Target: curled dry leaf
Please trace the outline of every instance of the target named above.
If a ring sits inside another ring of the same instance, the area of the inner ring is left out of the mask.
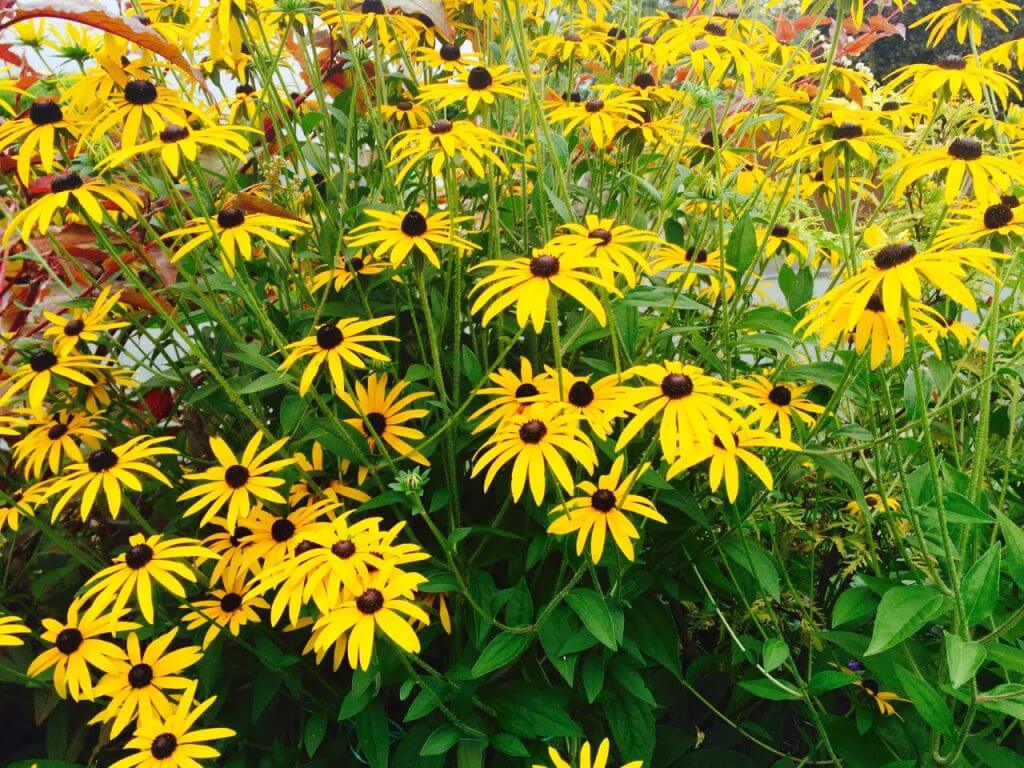
[[[163,57],[194,79],[201,80],[203,76],[189,64],[180,50],[155,30],[148,27],[136,18],[122,16],[105,10],[92,0],[0,0],[0,30],[23,20],[38,18],[59,18],[87,25],[130,41]]]
[[[230,198],[225,207],[233,207],[248,213],[261,213],[297,221],[301,219],[283,208],[272,203],[249,192],[239,192]]]
[[[390,11],[398,11],[410,16],[422,16],[428,18],[436,32],[450,42],[454,37],[454,30],[445,10],[443,3],[436,0],[384,0],[384,7]]]

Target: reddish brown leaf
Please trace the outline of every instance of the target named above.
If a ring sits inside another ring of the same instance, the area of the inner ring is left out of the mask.
[[[285,209],[255,195],[248,192],[239,192],[227,201],[226,207],[232,207],[237,208],[247,213],[261,213],[293,220],[300,222],[300,218],[292,214]]]

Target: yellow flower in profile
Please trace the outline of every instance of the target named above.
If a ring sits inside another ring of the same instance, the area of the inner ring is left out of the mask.
[[[899,696],[892,692],[881,690],[879,684],[874,679],[865,679],[854,682],[874,703],[877,707],[880,714],[887,717],[895,715],[900,717],[893,706],[892,702],[907,702],[908,700]]]
[[[92,699],[94,695],[90,666],[105,672],[113,671],[117,662],[127,658],[126,654],[119,646],[102,637],[139,628],[138,624],[122,620],[123,613],[111,612],[104,607],[93,605],[83,609],[82,600],[76,600],[69,606],[66,621],[44,618],[42,639],[53,646],[39,654],[28,667],[27,674],[32,678],[53,667],[53,685],[61,698],[71,697],[75,701]]]
[[[521,99],[525,97],[525,89],[518,85],[524,76],[505,65],[488,67],[477,65],[463,71],[458,71],[449,82],[425,85],[420,90],[419,99],[439,110],[465,99],[467,112],[471,114],[481,107],[494,104],[497,96],[513,99]]]
[[[302,358],[310,357],[299,383],[299,395],[304,396],[312,386],[314,378],[326,362],[335,393],[344,393],[346,389],[345,365],[359,369],[366,368],[363,357],[378,362],[388,362],[390,358],[366,345],[375,342],[399,342],[398,338],[387,335],[367,332],[394,319],[391,315],[380,318],[364,320],[352,317],[322,324],[313,335],[287,345],[285,349],[289,353],[278,370],[286,371]]]
[[[740,464],[745,465],[770,491],[773,486],[771,471],[762,459],[750,450],[754,448],[772,448],[799,451],[800,447],[790,441],[779,438],[768,432],[738,421],[731,425],[729,433],[724,440],[715,435],[711,443],[696,443],[678,457],[669,467],[665,478],[671,479],[691,467],[709,460],[709,484],[712,491],[717,491],[724,477],[727,497],[731,503],[736,500],[739,490]]]
[[[563,231],[549,242],[545,247],[555,254],[570,254],[588,259],[588,265],[597,269],[606,285],[613,287],[616,273],[623,275],[630,286],[636,285],[637,279],[635,267],[645,273],[649,272],[646,250],[652,244],[658,243],[660,239],[654,232],[618,223],[611,219],[588,214],[581,225],[572,223],[561,226]]]
[[[429,215],[426,204],[421,204],[418,208],[396,212],[368,209],[364,213],[373,220],[357,226],[351,230],[346,239],[348,246],[356,248],[376,246],[372,257],[377,258],[387,254],[393,267],[400,267],[414,250],[424,255],[434,267],[441,269],[441,262],[434,246],[450,246],[459,251],[477,249],[477,245],[454,233],[458,224],[471,220],[472,216],[454,216],[446,210]]]
[[[792,423],[796,418],[809,426],[814,424],[816,414],[821,414],[825,408],[805,398],[805,394],[810,390],[810,386],[800,386],[782,382],[773,382],[761,374],[753,374],[747,378],[734,382],[738,396],[747,399],[747,404],[754,408],[750,420],[758,422],[758,429],[765,430],[777,421],[779,426],[780,436],[785,440],[790,440],[792,436]]]
[[[72,309],[68,317],[44,310],[44,316],[51,324],[43,332],[44,337],[54,337],[54,350],[59,354],[70,354],[81,341],[95,343],[100,340],[99,333],[129,326],[129,322],[109,320],[107,316],[118,305],[122,291],[112,293],[110,287],[104,287],[94,301],[92,307],[86,313],[80,309]]]
[[[990,23],[1004,32],[1009,31],[1006,22],[999,14],[1004,14],[1012,21],[1016,21],[1016,12],[1020,10],[1019,6],[1007,0],[949,0],[937,9],[910,24],[911,29],[924,25],[928,31],[927,46],[934,47],[946,39],[954,24],[957,43],[963,44],[970,34],[972,44],[980,45],[982,41],[984,25]]]
[[[90,373],[108,367],[111,363],[106,359],[98,356],[56,352],[48,349],[42,349],[34,352],[24,364],[15,369],[6,380],[6,387],[0,394],[0,406],[4,405],[24,390],[27,390],[27,402],[30,409],[37,411],[41,408],[55,377],[90,387],[94,382],[84,371]]]
[[[114,558],[112,565],[94,574],[85,584],[82,598],[103,607],[110,606],[113,613],[122,613],[130,597],[134,594],[143,618],[150,624],[154,623],[153,582],[179,598],[186,597],[182,581],[194,583],[198,578],[192,564],[213,558],[214,554],[197,540],[188,538],[164,538],[159,534],[150,535],[134,534],[129,539],[130,549]]]
[[[12,615],[0,616],[0,647],[14,647],[24,645],[24,640],[18,635],[30,634],[31,630],[22,621],[19,617]]]
[[[359,277],[363,276],[367,277],[379,274],[392,268],[390,263],[376,260],[372,255],[357,255],[350,258],[339,258],[336,266],[320,270],[314,275],[310,285],[311,291],[317,291],[329,286],[335,291],[340,291]]]
[[[215,703],[215,696],[195,705],[196,684],[193,680],[185,690],[173,711],[167,716],[156,716],[150,720],[140,721],[132,739],[125,744],[125,748],[136,751],[113,764],[110,768],[200,768],[199,760],[212,760],[221,756],[217,750],[205,743],[234,736],[236,732],[227,728],[194,729],[196,722]]]
[[[516,321],[522,329],[530,323],[538,334],[542,331],[550,308],[549,298],[553,287],[575,299],[603,326],[607,323],[606,313],[599,300],[594,294],[588,284],[601,286],[612,292],[616,292],[614,286],[583,270],[595,262],[587,258],[567,253],[560,255],[534,248],[532,258],[521,257],[508,260],[488,260],[477,265],[472,269],[491,268],[493,272],[477,282],[473,289],[477,294],[471,309],[472,314],[483,313],[481,323],[486,326],[495,316],[508,307],[515,303]]]
[[[638,478],[651,467],[646,462],[624,476],[625,457],[619,455],[608,473],[598,478],[597,482],[583,481],[577,486],[584,494],[554,508],[550,514],[559,516],[549,524],[547,532],[558,535],[577,534],[576,554],[582,554],[589,536],[591,561],[599,563],[604,550],[606,535],[610,533],[615,544],[629,561],[635,560],[633,541],[639,539],[640,533],[627,515],[633,514],[662,523],[667,522],[650,501],[644,497],[630,493]]]
[[[585,742],[581,747],[576,765],[564,759],[554,747],[548,747],[548,754],[552,766],[534,764],[531,768],[607,768],[610,750],[610,741],[604,738],[593,755],[590,741]],[[621,768],[643,768],[644,764],[641,759],[624,764]]]
[[[31,169],[37,154],[41,168],[44,172],[51,172],[55,167],[58,139],[77,135],[78,127],[76,122],[67,118],[61,105],[58,101],[46,98],[42,98],[34,101],[23,115],[0,126],[0,151],[20,141],[16,167],[18,177],[22,183],[28,183],[31,177]]]
[[[111,722],[111,736],[116,738],[134,719],[140,724],[171,716],[175,708],[168,695],[167,691],[184,691],[193,681],[181,676],[181,672],[202,660],[202,650],[197,646],[189,646],[170,651],[170,646],[179,631],[175,628],[151,640],[143,651],[138,635],[135,631],[128,635],[126,644],[127,658],[111,662],[113,669],[105,674],[97,683],[94,690],[97,698],[111,698],[106,707],[91,720],[90,724]]]
[[[317,637],[314,647],[319,651],[328,650],[342,635],[347,635],[347,656],[351,668],[368,669],[372,658],[377,629],[407,653],[418,653],[421,647],[419,639],[410,623],[410,619],[429,625],[429,615],[412,601],[417,588],[427,580],[418,573],[404,572],[390,566],[385,567],[361,581],[352,592],[341,600],[336,607],[318,619],[314,627]]]
[[[886,84],[887,89],[903,91],[907,97],[916,102],[930,103],[938,97],[958,98],[964,90],[977,104],[984,101],[986,88],[990,91],[1002,106],[1012,97],[1020,98],[1021,92],[1014,79],[1007,74],[988,66],[983,61],[980,65],[971,57],[963,57],[953,54],[939,56],[934,63],[919,63],[907,65],[894,71]]]
[[[558,103],[550,109],[548,117],[553,124],[564,123],[563,132],[568,134],[578,127],[583,127],[587,130],[595,145],[602,149],[609,147],[616,134],[632,122],[642,122],[643,111],[641,98],[632,93],[626,92],[615,95],[606,95],[602,98],[593,98],[584,102],[572,102]]]
[[[961,136],[953,140],[946,149],[940,148],[909,156],[893,165],[888,172],[897,179],[893,191],[894,196],[901,197],[909,185],[922,178],[938,172],[945,171],[944,201],[948,204],[953,203],[960,194],[965,177],[969,176],[975,200],[983,204],[1000,200],[1000,194],[1010,192],[1014,184],[1024,183],[1024,171],[1015,160],[985,153],[981,142],[971,136]]]
[[[226,521],[229,528],[233,530],[238,521],[247,517],[252,509],[254,498],[267,502],[284,504],[287,500],[274,489],[286,483],[284,479],[269,474],[295,463],[292,457],[272,461],[268,460],[280,451],[289,440],[283,438],[260,450],[263,434],[258,431],[249,441],[239,458],[222,438],[213,435],[208,442],[218,464],[202,472],[185,475],[184,480],[200,483],[178,496],[179,501],[195,500],[182,514],[186,517],[203,511],[201,524],[205,525],[227,504]]]
[[[378,449],[380,440],[398,454],[398,458],[407,458],[421,465],[429,465],[429,460],[407,442],[422,440],[424,436],[423,432],[411,426],[407,422],[427,416],[430,412],[425,408],[410,408],[415,402],[435,396],[433,392],[423,391],[403,394],[409,385],[409,381],[401,380],[388,390],[388,374],[370,374],[365,383],[355,382],[351,395],[349,391],[339,392],[339,399],[359,415],[344,420],[366,438],[371,455]]]
[[[513,499],[519,501],[528,483],[534,500],[540,506],[546,491],[546,479],[548,470],[567,493],[571,493],[576,485],[563,454],[569,455],[590,473],[597,462],[593,446],[589,438],[581,431],[575,414],[565,412],[561,405],[556,403],[536,408],[507,420],[499,425],[495,432],[477,452],[471,475],[475,477],[488,467],[484,480],[484,491],[488,490],[498,472],[507,464],[514,461],[512,468],[511,487]]]
[[[534,372],[532,364],[528,358],[520,356],[520,373],[515,373],[513,369],[503,367],[491,373],[488,378],[493,386],[481,386],[477,392],[478,396],[489,398],[487,402],[469,416],[468,421],[472,422],[481,419],[474,427],[472,433],[476,434],[497,424],[524,413],[536,403],[552,400],[542,392],[548,382],[549,374],[544,371]]]
[[[210,590],[208,599],[195,601],[182,607],[187,610],[182,619],[188,630],[206,628],[202,646],[205,651],[224,628],[235,638],[239,635],[241,627],[251,622],[259,622],[258,609],[265,610],[270,606],[262,599],[249,594],[249,586],[240,572],[225,573],[222,582],[222,587]]]
[[[53,474],[58,474],[63,459],[68,458],[78,463],[84,460],[79,441],[96,451],[105,435],[94,427],[95,417],[60,410],[50,416],[37,418],[33,423],[37,425],[13,446],[14,466],[22,469],[26,478],[41,477],[45,466]]]
[[[120,511],[122,499],[122,486],[137,493],[143,489],[138,475],[148,476],[171,488],[171,483],[163,473],[146,461],[160,455],[176,455],[178,451],[164,444],[174,437],[151,437],[141,434],[114,448],[104,448],[94,451],[86,457],[84,461],[71,464],[53,481],[47,494],[61,497],[51,511],[51,520],[55,521],[65,506],[80,493],[80,516],[83,521],[87,519],[99,494],[102,490],[111,517],[116,519]]]
[[[422,159],[430,158],[430,171],[433,176],[439,176],[447,160],[459,166],[466,166],[478,177],[484,177],[489,172],[484,163],[505,173],[509,172],[508,167],[496,151],[509,149],[507,143],[503,137],[468,120],[451,121],[443,118],[434,121],[425,127],[406,130],[393,137],[388,146],[390,157],[389,167],[401,166],[395,181],[399,184]]]
[[[204,148],[218,150],[244,161],[250,145],[250,138],[245,133],[260,134],[259,130],[251,127],[232,125],[201,128],[194,130],[185,124],[169,124],[158,133],[156,138],[127,147],[113,153],[103,160],[99,168],[122,166],[128,160],[143,154],[158,152],[161,161],[173,177],[178,177],[183,158],[195,163]]]

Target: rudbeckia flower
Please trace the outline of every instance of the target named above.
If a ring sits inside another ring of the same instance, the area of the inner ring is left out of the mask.
[[[631,493],[638,477],[649,469],[649,464],[644,464],[623,475],[625,458],[619,455],[609,473],[598,478],[597,482],[582,481],[577,488],[584,494],[554,508],[549,514],[559,516],[548,526],[547,533],[558,535],[577,534],[576,555],[582,554],[589,536],[590,542],[590,557],[595,564],[599,562],[604,550],[606,536],[609,532],[617,547],[629,561],[633,561],[635,557],[633,541],[639,539],[640,533],[629,518],[627,513],[664,523],[668,522],[648,499]]]
[[[792,436],[792,421],[798,419],[808,426],[815,424],[815,415],[824,412],[823,407],[805,398],[804,395],[810,390],[810,386],[800,386],[782,382],[773,383],[770,379],[760,374],[754,374],[749,377],[734,382],[737,395],[747,399],[747,404],[752,406],[751,421],[758,421],[758,429],[765,430],[775,422],[778,421],[780,436],[785,440],[790,440]]]
[[[606,285],[613,287],[616,273],[622,274],[630,287],[635,286],[637,281],[635,266],[642,272],[649,272],[646,252],[650,245],[659,242],[660,238],[653,232],[623,224],[617,224],[613,219],[587,214],[583,224],[567,224],[562,227],[563,233],[556,236],[545,247],[555,254],[570,254],[591,259],[590,263],[597,269]]]
[[[522,78],[522,74],[512,70],[506,64],[489,67],[477,65],[463,71],[457,71],[454,77],[447,83],[439,83],[424,85],[420,90],[419,99],[431,105],[436,109],[442,109],[465,99],[467,112],[472,114],[481,106],[494,104],[497,95],[512,99],[525,99],[525,89],[517,84]]]
[[[107,102],[99,102],[89,116],[90,120],[87,135],[90,140],[98,140],[116,126],[120,126],[120,144],[123,149],[136,147],[144,123],[152,134],[157,134],[167,125],[186,125],[190,117],[202,119],[202,111],[182,99],[170,89],[156,84],[146,78],[127,81],[122,92]]]
[[[854,682],[874,703],[877,707],[880,714],[887,717],[895,715],[899,717],[891,702],[907,702],[908,700],[903,698],[892,692],[881,690],[878,682],[872,679],[865,679]]]
[[[451,246],[457,250],[472,250],[479,247],[454,233],[457,225],[470,220],[472,216],[454,216],[444,210],[428,216],[428,207],[424,204],[414,210],[393,212],[369,209],[365,212],[373,221],[352,228],[345,240],[350,247],[358,248],[375,245],[374,259],[388,253],[392,266],[399,268],[414,249],[424,255],[436,268],[441,269],[441,264],[434,246],[443,245]]]
[[[177,450],[163,444],[172,441],[173,437],[151,437],[141,434],[118,446],[97,450],[88,455],[84,461],[71,464],[54,480],[48,492],[52,496],[61,495],[51,513],[51,520],[55,521],[62,510],[72,499],[81,494],[79,503],[81,519],[86,521],[101,489],[112,517],[116,518],[120,512],[123,486],[132,491],[140,492],[143,488],[138,475],[146,475],[171,488],[171,483],[163,473],[146,461],[160,455],[177,455]]]
[[[740,464],[745,465],[770,491],[774,485],[769,467],[751,449],[773,448],[796,451],[801,450],[798,445],[739,421],[732,424],[724,440],[715,435],[711,443],[695,443],[672,462],[666,474],[666,479],[671,479],[686,470],[709,460],[709,485],[712,492],[717,491],[724,477],[726,494],[730,502],[735,502],[739,492]]]
[[[540,333],[548,316],[552,286],[570,296],[584,306],[603,327],[607,320],[603,306],[587,284],[598,285],[612,292],[617,292],[612,284],[595,275],[585,272],[585,268],[596,264],[595,260],[569,253],[557,254],[534,248],[530,259],[522,257],[506,260],[488,260],[477,265],[472,269],[491,268],[493,272],[476,282],[473,290],[478,293],[471,308],[471,314],[483,313],[481,323],[486,326],[498,313],[515,303],[517,322],[522,329],[532,322],[534,330]]]
[[[663,363],[638,366],[627,372],[629,376],[642,378],[646,382],[636,389],[634,406],[637,411],[621,433],[616,445],[616,450],[621,450],[639,434],[640,430],[657,417],[661,416],[659,438],[662,451],[666,459],[671,462],[692,448],[694,444],[709,445],[714,435],[727,440],[731,434],[731,423],[739,419],[734,407],[729,401],[736,399],[736,393],[731,385],[707,375],[702,368],[677,361],[667,361]]]
[[[426,30],[424,26],[418,19],[399,13],[389,13],[381,0],[364,0],[355,4],[354,9],[339,11],[336,6],[330,5],[319,15],[321,20],[331,28],[347,30],[340,35],[344,40],[344,34],[350,35],[353,39],[369,45],[375,40],[387,49],[396,46],[411,47]]]
[[[696,293],[697,297],[715,303],[722,292],[722,277],[724,273],[727,299],[735,292],[734,266],[723,261],[719,250],[708,251],[692,245],[686,248],[673,244],[666,244],[657,247],[652,253],[651,271],[655,273],[667,273],[665,278],[666,284],[671,285],[681,281],[683,290],[690,290],[699,283],[706,283]]]
[[[244,161],[250,145],[250,137],[245,133],[260,134],[258,130],[250,127],[233,125],[208,127],[194,130],[185,125],[168,124],[158,133],[156,138],[127,147],[113,153],[103,160],[99,167],[120,167],[128,160],[142,154],[158,152],[161,160],[172,176],[177,177],[183,158],[195,162],[204,148],[218,150]]]
[[[128,635],[126,644],[127,658],[110,662],[112,667],[97,683],[94,690],[96,698],[110,698],[108,705],[91,720],[90,724],[111,722],[111,737],[115,737],[131,723],[146,724],[158,718],[168,718],[176,709],[167,692],[186,690],[193,682],[180,674],[203,659],[201,650],[197,645],[168,650],[179,630],[173,629],[150,641],[143,651],[138,634],[134,632]]]
[[[224,574],[221,588],[212,589],[209,593],[209,598],[196,601],[182,607],[187,611],[182,619],[188,630],[206,628],[202,646],[205,651],[224,628],[232,635],[238,637],[241,627],[251,622],[259,622],[259,615],[257,609],[264,610],[269,607],[265,601],[249,594],[250,585],[246,584],[245,577],[239,572]]]
[[[201,729],[193,728],[197,721],[215,702],[216,696],[195,705],[196,684],[193,680],[185,690],[173,711],[166,717],[158,715],[146,721],[140,721],[133,737],[125,744],[125,748],[135,752],[113,764],[110,768],[199,768],[201,760],[213,760],[221,756],[217,750],[205,743],[234,736],[234,730],[222,727]]]
[[[308,540],[308,535],[316,524],[322,522],[322,517],[335,515],[342,507],[334,500],[326,500],[294,507],[284,516],[273,515],[261,508],[255,508],[244,526],[236,526],[234,537],[242,539],[243,545],[237,557],[219,561],[211,578],[215,582],[226,569],[236,571],[241,575],[256,573],[271,569],[295,556],[296,547]],[[233,559],[235,568],[227,568]],[[220,568],[221,562],[225,562],[225,568]]]
[[[585,63],[608,59],[610,54],[607,35],[594,31],[586,31],[582,33],[571,31],[572,32],[546,34],[534,38],[531,44],[531,58],[535,61],[552,60],[563,64],[573,59]]]
[[[426,127],[412,129],[401,132],[391,139],[388,146],[390,157],[389,167],[401,166],[395,180],[399,184],[422,159],[430,158],[430,171],[433,176],[439,176],[447,159],[458,165],[459,159],[478,177],[484,177],[487,173],[485,163],[506,173],[510,170],[496,151],[509,149],[507,143],[503,137],[468,120],[451,121],[443,118],[434,121]]]
[[[294,509],[307,499],[309,503],[326,499],[337,501],[347,499],[360,504],[370,500],[370,496],[363,491],[346,483],[344,477],[352,463],[346,459],[341,460],[340,466],[333,469],[326,467],[323,448],[318,442],[314,442],[308,459],[302,452],[294,455],[298,469],[310,475],[310,483],[303,478],[291,485],[288,496],[288,503]]]
[[[932,102],[937,94],[949,98],[958,98],[962,91],[966,91],[977,104],[983,102],[985,88],[989,90],[1003,107],[1012,95],[1019,98],[1021,93],[1013,78],[983,64],[979,65],[972,57],[966,58],[953,54],[939,56],[934,64],[922,63],[912,64],[895,70],[885,86],[893,91],[902,89],[908,97],[915,101]]]
[[[634,389],[623,384],[623,377],[617,374],[611,374],[591,382],[589,376],[579,376],[563,370],[560,377],[556,369],[547,367],[547,376],[540,382],[545,391],[540,398],[547,401],[558,401],[560,387],[562,391],[561,401],[567,412],[574,413],[600,437],[606,437],[610,434],[612,421],[632,410],[636,394]]]
[[[935,237],[935,245],[942,248],[958,246],[977,241],[984,241],[991,236],[996,235],[1024,237],[1024,206],[1013,196],[1003,195],[999,202],[951,211],[949,215],[949,225],[938,232]]]
[[[55,377],[87,386],[92,386],[93,382],[85,372],[91,373],[109,366],[109,361],[105,358],[92,355],[83,355],[71,353],[63,354],[44,349],[33,353],[27,362],[14,369],[6,379],[6,386],[0,395],[0,406],[7,403],[24,390],[27,390],[27,399],[29,408],[36,412],[40,409]]]
[[[66,620],[43,619],[42,639],[53,646],[36,657],[28,667],[27,674],[34,677],[53,667],[53,684],[59,696],[66,699],[69,694],[74,701],[93,699],[94,695],[90,666],[105,672],[113,671],[117,662],[128,658],[119,646],[102,637],[139,628],[138,624],[122,620],[123,613],[119,614],[94,605],[83,609],[83,602],[75,599],[69,607]]]
[[[973,137],[962,136],[955,139],[944,149],[940,148],[907,157],[892,166],[889,173],[897,178],[893,191],[894,196],[900,197],[908,186],[919,179],[937,172],[945,171],[944,201],[950,205],[960,194],[965,176],[969,176],[972,184],[974,198],[982,204],[999,200],[1001,193],[1010,191],[1014,183],[1024,183],[1024,171],[1016,161],[985,153],[982,143]]]
[[[76,123],[67,119],[59,102],[51,99],[37,99],[21,117],[6,122],[0,126],[0,151],[20,141],[16,168],[19,179],[26,184],[30,181],[32,165],[38,152],[39,166],[45,172],[50,172],[55,168],[58,139],[62,137],[70,138],[76,136],[79,130]]]
[[[218,245],[223,265],[228,276],[233,276],[236,256],[247,262],[253,258],[253,238],[260,239],[281,247],[288,247],[288,241],[272,230],[282,230],[291,235],[299,235],[309,229],[311,225],[298,220],[265,213],[249,213],[239,208],[230,206],[222,209],[215,218],[205,218],[166,233],[165,238],[189,237],[188,241],[174,252],[171,259],[174,263],[203,245],[212,242]]]
[[[511,480],[512,497],[516,501],[520,500],[528,481],[534,501],[540,506],[545,496],[548,470],[567,493],[573,492],[575,484],[563,454],[570,456],[590,473],[597,461],[592,443],[580,429],[575,414],[566,413],[558,403],[542,408],[532,409],[527,413],[516,416],[502,423],[476,454],[471,476],[475,477],[488,467],[484,480],[484,491],[488,490],[498,472],[507,464],[513,461]]]
[[[575,766],[563,758],[554,747],[548,747],[548,755],[551,762],[551,768],[607,768],[610,750],[610,742],[606,737],[601,742],[593,756],[590,741],[584,742],[580,750],[578,762]],[[643,768],[644,764],[640,759],[624,764],[621,768]],[[531,768],[549,768],[549,766],[534,764]]]
[[[100,333],[125,327],[130,323],[106,319],[119,302],[121,297],[121,291],[112,293],[108,286],[101,290],[88,311],[73,308],[67,317],[50,311],[44,311],[43,315],[51,324],[43,333],[44,337],[54,337],[54,350],[59,353],[70,353],[82,341],[95,343],[99,341]]]
[[[59,411],[49,416],[37,418],[33,423],[37,425],[13,446],[14,466],[23,469],[26,478],[41,478],[44,467],[48,468],[51,474],[57,474],[65,457],[77,462],[83,461],[83,455],[79,447],[79,440],[96,451],[105,435],[94,427],[95,417],[64,411]]]
[[[422,418],[429,414],[429,409],[409,407],[418,401],[435,396],[433,392],[423,391],[403,394],[409,385],[409,381],[401,380],[388,390],[388,374],[371,374],[364,384],[356,381],[351,392],[341,390],[338,395],[342,402],[359,415],[344,421],[357,430],[366,438],[371,455],[378,449],[380,440],[395,452],[399,458],[407,458],[421,465],[429,465],[429,460],[407,442],[422,440],[425,434],[421,431],[408,425],[409,421]]]
[[[378,107],[379,113],[384,119],[392,121],[406,128],[424,128],[430,125],[432,121],[429,110],[407,98],[398,100],[392,104],[383,104]]]
[[[603,98],[596,97],[583,102],[558,103],[549,110],[548,119],[553,124],[564,123],[562,130],[564,134],[569,134],[578,127],[584,127],[597,147],[604,149],[608,147],[617,133],[632,121],[641,122],[643,109],[641,100],[634,94],[628,92],[615,95],[606,94]]]
[[[218,464],[202,472],[185,475],[184,480],[200,483],[178,496],[179,501],[196,500],[182,513],[186,517],[203,511],[201,524],[205,526],[227,504],[226,517],[228,527],[233,529],[239,520],[243,520],[250,514],[254,498],[273,503],[286,503],[285,498],[274,489],[284,484],[286,480],[269,474],[295,463],[293,458],[268,461],[288,443],[288,437],[272,443],[260,452],[259,448],[264,434],[258,431],[249,441],[239,458],[222,438],[213,435],[208,442]]]
[[[528,358],[520,356],[520,371],[517,375],[512,369],[502,367],[490,374],[488,379],[494,386],[482,386],[477,392],[477,396],[489,398],[487,402],[469,416],[468,421],[482,420],[473,429],[472,433],[476,434],[497,424],[524,413],[537,402],[552,400],[549,395],[544,394],[545,386],[549,381],[549,373],[542,371],[534,373],[532,364]]]
[[[385,568],[361,581],[335,608],[319,618],[313,628],[317,631],[316,649],[321,650],[327,649],[343,635],[347,635],[348,662],[352,668],[368,669],[372,658],[377,629],[407,653],[419,653],[420,642],[410,623],[410,619],[429,624],[429,615],[412,601],[416,589],[427,580],[419,573],[407,573],[391,568]]]
[[[311,291],[317,291],[330,285],[335,292],[340,291],[359,277],[363,276],[367,277],[379,274],[392,268],[389,262],[378,261],[371,255],[357,255],[350,258],[342,258],[336,267],[323,269],[315,274],[310,284]],[[397,275],[394,280],[399,281]]]
[[[19,617],[12,615],[0,616],[0,647],[14,647],[24,645],[24,640],[18,635],[31,634],[30,628],[25,625]]]
[[[1016,12],[1020,10],[1017,4],[1003,0],[952,0],[910,24],[911,29],[924,25],[928,31],[927,47],[934,47],[947,38],[949,31],[956,25],[955,35],[958,43],[963,44],[970,34],[971,43],[981,45],[985,22],[990,23],[1004,32],[1009,31],[1006,22],[999,14],[1004,14],[1012,21],[1016,21]]]
[[[366,367],[364,358],[379,362],[388,362],[390,358],[366,345],[375,342],[398,342],[399,338],[386,335],[366,332],[393,320],[393,315],[364,321],[357,318],[346,318],[322,324],[313,335],[287,345],[288,354],[278,370],[286,371],[302,358],[310,357],[299,383],[299,395],[304,396],[312,386],[315,376],[326,361],[335,392],[342,393],[346,390],[345,366],[361,369]]]
[[[134,533],[129,540],[130,549],[114,558],[112,565],[96,573],[86,582],[82,598],[103,606],[110,606],[114,613],[122,613],[130,597],[134,594],[143,618],[150,624],[154,623],[154,611],[152,589],[154,582],[180,599],[186,597],[182,581],[194,583],[198,577],[192,565],[214,557],[213,553],[193,538],[164,538],[158,534],[148,536]]]

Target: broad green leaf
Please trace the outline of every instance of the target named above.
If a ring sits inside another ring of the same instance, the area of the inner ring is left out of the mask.
[[[853,684],[857,679],[855,675],[832,669],[827,669],[815,673],[808,682],[808,690],[811,695],[819,696],[829,691],[848,686]]]
[[[771,597],[776,600],[780,600],[781,592],[780,579],[774,562],[755,541],[749,540],[741,541],[734,539],[729,539],[722,547],[723,552],[737,565],[749,573],[763,590]]]
[[[949,491],[944,496],[944,504],[948,518],[951,522],[967,524],[991,524],[995,522],[993,518],[960,493]]]
[[[754,679],[756,680],[744,681],[739,682],[739,686],[750,693],[760,698],[776,701],[791,701],[800,700],[801,696],[799,692],[790,686],[781,687],[773,681],[765,679]]]
[[[478,678],[500,669],[515,661],[523,652],[529,644],[533,635],[529,633],[520,633],[502,632],[491,639],[472,667],[470,674],[471,678]]]
[[[605,675],[605,661],[602,652],[596,651],[589,654],[584,658],[581,670],[581,677],[588,702],[593,703],[604,687]]]
[[[765,641],[762,649],[763,665],[767,671],[771,671],[779,667],[789,658],[790,652],[787,644],[782,640],[778,638],[770,638]]]
[[[616,749],[627,760],[642,760],[648,765],[654,750],[655,740],[655,725],[654,712],[650,706],[631,696],[612,696],[603,701],[602,706],[605,718],[609,726]]]
[[[579,617],[585,626],[597,640],[610,649],[614,651],[617,647],[612,616],[604,597],[599,593],[593,590],[582,588],[577,588],[569,593],[566,598],[566,602]]]
[[[387,716],[380,698],[376,699],[355,718],[356,732],[359,748],[372,768],[388,768],[390,739]]]
[[[451,725],[445,725],[438,728],[430,734],[419,751],[420,756],[426,756],[441,755],[446,753],[458,742],[460,734],[459,729]]]
[[[946,632],[945,637],[945,650],[947,664],[951,681],[954,688],[958,688],[973,678],[975,674],[985,659],[987,654],[985,646],[980,643],[964,639]]]
[[[506,733],[500,733],[491,738],[491,744],[498,752],[513,757],[528,757],[529,753],[522,741],[516,737]]]
[[[491,706],[497,711],[498,721],[507,732],[520,737],[531,738],[580,737],[584,734],[567,710],[567,695],[561,690],[531,686],[524,683],[504,686],[491,698]]]
[[[657,703],[650,692],[639,672],[625,660],[624,656],[620,654],[614,658],[610,666],[610,670],[613,678],[623,690],[653,708]]]
[[[983,738],[973,738],[968,741],[968,749],[980,760],[980,764],[993,768],[1024,768],[1024,756],[1015,751]]]
[[[942,697],[923,677],[900,666],[896,666],[896,673],[898,680],[906,695],[922,718],[934,729],[948,735],[954,731],[954,723],[952,714]]]
[[[303,733],[303,742],[307,755],[312,758],[319,748],[326,734],[328,722],[326,714],[322,711],[315,711],[306,722]]]
[[[749,214],[744,214],[736,223],[728,239],[725,254],[726,261],[736,269],[737,278],[741,277],[753,262],[757,255],[758,246],[755,226]]]
[[[841,593],[834,606],[831,624],[833,628],[850,623],[860,622],[875,614],[880,599],[869,587],[850,587]]]
[[[864,655],[871,655],[880,653],[898,644],[912,635],[927,623],[942,613],[946,607],[946,601],[936,589],[926,586],[912,585],[893,587],[884,594],[878,607],[871,640]]]
[[[997,605],[999,597],[999,576],[1001,561],[1001,549],[993,546],[963,575],[961,588],[968,625],[976,625],[991,615]]]
[[[1001,512],[997,511],[996,514],[1001,533],[1006,544],[1006,571],[1018,587],[1024,587],[1024,531],[1009,518]]]
[[[678,680],[681,676],[678,631],[669,606],[655,597],[649,595],[634,601],[627,614],[625,625],[627,634],[635,641],[642,653],[659,663],[671,672]]]

